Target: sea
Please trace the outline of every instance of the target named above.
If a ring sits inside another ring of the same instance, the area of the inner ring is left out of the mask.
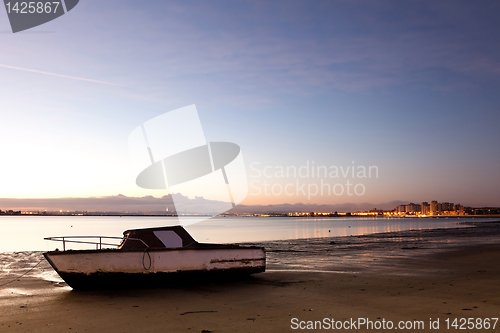
[[[195,224],[186,225],[185,229],[199,242],[218,243],[247,243],[279,240],[347,236],[365,235],[375,233],[426,229],[468,227],[462,222],[470,222],[491,221],[493,218],[476,218],[472,217],[454,218],[417,218],[329,217],[316,218],[306,217],[215,217]],[[61,236],[108,236],[121,237],[124,231],[130,229],[178,225],[177,218],[173,217],[151,216],[24,216],[0,216],[0,252],[41,251],[48,251],[57,248],[62,249],[62,242],[45,240],[43,238]],[[93,244],[74,244],[73,249],[90,248],[96,248]]]

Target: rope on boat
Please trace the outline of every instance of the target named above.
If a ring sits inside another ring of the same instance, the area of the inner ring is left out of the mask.
[[[143,254],[142,262],[144,269],[148,270],[150,269],[152,264],[152,260],[147,247],[144,251]],[[145,255],[147,252],[149,259],[149,265],[150,266],[146,267],[145,262]]]
[[[15,281],[29,273],[41,263],[45,258],[41,257],[43,258],[34,266],[26,272],[14,279],[5,283],[1,284],[0,283],[0,287],[2,287]]]

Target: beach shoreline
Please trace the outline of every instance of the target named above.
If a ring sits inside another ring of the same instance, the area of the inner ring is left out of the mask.
[[[1,265],[0,285],[15,280],[0,288],[0,326],[2,332],[93,332],[203,332],[292,332],[293,318],[298,322],[321,321],[326,318],[347,320],[355,318],[368,318],[374,321],[383,319],[394,321],[424,321],[428,328],[430,319],[440,319],[442,331],[445,318],[492,318],[500,316],[500,244],[500,223],[479,223],[469,228],[417,230],[356,236],[264,242],[258,244],[266,247],[268,264],[266,273],[257,274],[245,280],[156,289],[74,292],[59,278],[43,259],[36,268],[21,278],[17,278],[41,260],[41,252],[27,252],[0,254]]]

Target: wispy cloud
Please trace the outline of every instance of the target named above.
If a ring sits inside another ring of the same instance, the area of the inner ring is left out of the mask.
[[[48,72],[38,70],[19,67],[2,64],[0,64],[0,67],[5,68],[16,70],[18,70],[35,73],[53,76],[71,79],[84,81],[97,83],[109,85],[118,85],[118,84],[97,80],[78,77]]]

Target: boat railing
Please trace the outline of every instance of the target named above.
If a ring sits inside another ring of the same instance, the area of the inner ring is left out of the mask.
[[[63,251],[66,251],[66,243],[92,244],[96,246],[96,250],[100,250],[104,246],[112,246],[117,247],[121,245],[121,242],[117,244],[118,243],[113,243],[103,242],[103,240],[110,239],[116,239],[123,240],[123,237],[103,236],[59,236],[55,237],[47,237],[43,240],[58,241],[62,241],[63,245]],[[139,241],[144,244],[148,249],[149,247],[142,239],[134,238],[127,238],[125,239],[135,241]],[[96,240],[90,240],[94,238]]]

